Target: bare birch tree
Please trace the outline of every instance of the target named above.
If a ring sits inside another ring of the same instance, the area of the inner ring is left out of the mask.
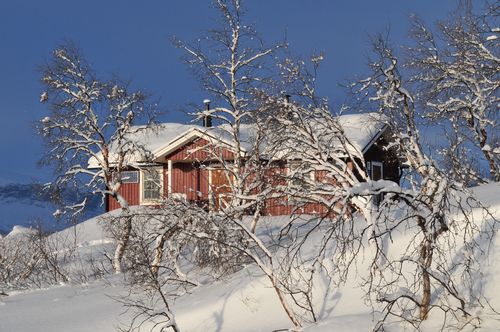
[[[294,326],[301,326],[301,322],[291,307],[280,286],[280,281],[275,270],[276,264],[274,255],[258,235],[257,226],[266,196],[270,191],[270,187],[263,182],[266,166],[269,160],[261,160],[261,151],[265,138],[262,134],[266,124],[258,122],[258,110],[254,94],[258,90],[269,84],[272,71],[273,55],[282,45],[266,47],[252,26],[245,22],[244,12],[241,0],[217,0],[213,2],[221,15],[222,26],[209,31],[208,37],[195,44],[188,44],[175,39],[175,44],[185,52],[185,61],[199,77],[204,87],[222,107],[218,107],[211,110],[201,110],[194,115],[199,119],[208,116],[213,118],[219,132],[219,138],[227,138],[229,144],[225,147],[231,152],[231,158],[224,158],[220,153],[220,146],[217,141],[206,149],[221,165],[228,189],[226,195],[227,199],[220,209],[232,226],[243,234],[245,241],[237,247],[250,259],[254,262],[269,279],[284,309]],[[254,212],[249,225],[242,216],[250,211]]]
[[[185,61],[201,81],[204,88],[220,106],[209,110],[202,109],[194,113],[195,118],[200,119],[208,116],[212,118],[217,126],[218,136],[229,140],[230,145],[226,147],[231,153],[231,158],[222,158],[219,148],[208,147],[207,152],[221,164],[230,189],[227,194],[229,198],[224,211],[240,219],[244,210],[258,210],[258,196],[254,195],[255,189],[252,183],[256,179],[251,175],[260,173],[259,153],[262,142],[262,128],[257,121],[257,109],[253,95],[255,89],[269,85],[274,54],[282,45],[266,47],[252,25],[246,23],[242,1],[238,0],[218,0],[213,3],[220,14],[221,26],[208,31],[208,36],[193,44],[189,44],[175,39],[174,44],[185,52]]]
[[[472,2],[464,3],[454,12],[449,20],[438,22],[436,33],[418,18],[413,18],[413,27],[411,33],[416,44],[410,47],[407,57],[407,65],[415,71],[412,80],[420,91],[425,116],[432,121],[443,121],[452,138],[453,148],[445,149],[445,155],[449,160],[467,162],[467,155],[478,155],[488,166],[490,179],[500,182],[499,133],[498,123],[500,119],[498,110],[500,82],[499,78],[500,56],[498,20],[498,0],[495,5],[486,6],[487,2],[482,2],[486,7],[479,13],[473,12]],[[482,181],[482,177],[479,169],[479,163],[469,163],[472,169],[471,180]],[[460,154],[460,149],[469,152]]]
[[[483,209],[463,185],[450,178],[424,151],[420,136],[414,96],[409,92],[399,72],[398,60],[381,37],[375,44],[376,60],[370,62],[374,75],[360,82],[358,92],[377,105],[380,114],[372,116],[374,121],[383,122],[390,127],[391,143],[386,149],[393,150],[394,157],[406,162],[410,188],[406,189],[393,182],[383,180],[371,181],[366,172],[363,155],[349,140],[337,118],[330,114],[326,100],[315,98],[314,71],[303,68],[304,62],[285,61],[282,69],[299,87],[297,96],[307,107],[298,102],[290,104],[282,99],[266,97],[271,107],[282,111],[274,113],[271,144],[292,166],[277,189],[293,200],[298,213],[311,202],[319,203],[324,206],[324,217],[312,223],[309,232],[305,226],[298,241],[286,248],[295,269],[302,269],[300,276],[293,282],[307,284],[303,289],[312,289],[314,284],[313,274],[324,268],[337,286],[346,280],[360,261],[366,246],[373,255],[369,275],[364,284],[375,309],[382,303],[382,314],[374,329],[383,330],[389,318],[400,318],[418,328],[429,316],[430,311],[440,311],[443,315],[443,327],[477,326],[481,322],[474,313],[475,308],[481,306],[481,295],[474,286],[474,280],[479,277],[479,257],[485,248],[481,246],[479,238],[491,238],[494,229],[474,218],[473,208]],[[305,259],[301,255],[301,248],[317,229],[324,233],[317,253]],[[288,289],[290,296],[302,306],[310,302],[312,292],[299,294],[298,287]],[[384,193],[384,198],[378,208],[371,204],[373,197]],[[411,235],[406,239],[392,240],[398,232],[406,232]],[[324,266],[326,256],[336,263]],[[311,176],[312,171],[322,178]],[[398,252],[389,254],[396,247]],[[287,230],[294,230],[290,224]],[[287,272],[293,276],[292,269]]]
[[[132,91],[126,86],[115,80],[105,81],[98,78],[76,47],[70,42],[54,50],[52,57],[41,69],[41,81],[45,88],[40,100],[49,104],[50,115],[45,117],[40,121],[38,129],[48,148],[43,163],[55,165],[57,178],[54,183],[58,186],[73,185],[86,188],[95,194],[102,196],[103,201],[109,196],[117,200],[122,210],[121,231],[112,265],[117,273],[121,271],[121,262],[130,234],[131,223],[128,204],[120,193],[121,181],[121,172],[127,167],[132,156],[143,155],[146,160],[148,153],[140,144],[132,139],[134,133],[145,128],[132,126],[137,121],[151,122],[150,108],[146,101],[146,95],[140,91]],[[74,213],[80,212],[84,208],[86,201],[66,207]],[[89,168],[89,160],[94,168]]]
[[[121,329],[126,331],[168,329],[179,332],[180,328],[175,321],[174,309],[171,303],[178,297],[184,295],[203,281],[216,280],[242,268],[242,264],[249,261],[240,248],[244,239],[242,232],[223,216],[209,213],[202,208],[184,201],[168,199],[156,208],[137,208],[132,210],[133,224],[126,263],[131,265],[126,269],[129,293],[124,297],[118,299],[131,314],[132,320]]]
[[[463,185],[451,179],[424,153],[418,125],[415,96],[406,87],[406,83],[400,72],[397,58],[384,39],[379,37],[374,43],[375,60],[370,61],[373,75],[360,82],[359,92],[367,96],[387,118],[394,134],[394,141],[412,176],[409,180],[411,189],[385,189],[386,195],[369,230],[369,238],[375,253],[371,268],[371,273],[366,283],[369,293],[376,302],[383,304],[382,315],[375,329],[382,330],[388,317],[404,319],[418,329],[420,323],[428,318],[431,311],[441,311],[443,315],[443,329],[452,326],[458,328],[470,324],[475,327],[481,322],[473,313],[473,308],[481,305],[481,294],[475,294],[471,286],[478,277],[479,265],[477,258],[483,249],[479,243],[478,238],[492,236],[492,229],[484,226],[480,221],[474,220],[472,208],[481,208],[472,195]],[[405,242],[399,242],[400,253],[396,255],[388,256],[387,239],[401,226],[412,236]],[[415,309],[419,312],[417,317],[414,313]],[[464,258],[455,258],[454,254]]]
[[[269,155],[285,163],[285,171],[274,175],[273,197],[278,197],[290,207],[290,214],[297,215],[312,213],[317,217],[305,219],[298,217],[283,226],[279,239],[288,244],[282,246],[282,260],[279,265],[279,270],[283,279],[281,283],[284,292],[302,312],[300,316],[303,321],[315,321],[319,318],[313,300],[314,290],[320,275],[327,277],[334,286],[339,286],[345,281],[356,252],[359,252],[359,243],[352,241],[350,229],[358,218],[357,210],[365,220],[370,220],[372,211],[371,197],[377,194],[377,186],[365,186],[364,194],[360,194],[354,189],[370,181],[365,171],[365,162],[361,149],[350,140],[340,117],[333,114],[330,110],[328,99],[318,96],[316,90],[317,74],[323,55],[316,55],[308,61],[286,58],[279,65],[282,78],[277,91],[286,89],[292,99],[270,95],[268,91],[261,91],[259,95],[265,114],[269,114],[269,127],[264,155]],[[373,115],[364,120],[380,123],[380,117]],[[349,252],[353,252],[353,258],[347,258]]]

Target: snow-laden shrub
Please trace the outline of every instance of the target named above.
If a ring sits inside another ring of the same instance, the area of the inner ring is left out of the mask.
[[[67,272],[62,266],[63,262],[67,261],[71,254],[69,250],[60,250],[59,244],[48,237],[39,229],[34,229],[15,226],[11,233],[0,241],[0,287],[10,289],[18,289],[38,287],[69,281]]]

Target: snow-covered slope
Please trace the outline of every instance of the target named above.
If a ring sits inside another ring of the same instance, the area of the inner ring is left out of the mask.
[[[63,286],[26,293],[11,294],[7,297],[0,297],[0,331],[30,332],[35,331],[96,331],[109,332],[114,331],[119,322],[126,322],[129,316],[120,314],[123,310],[120,304],[106,295],[116,296],[125,292],[118,277],[113,277],[107,282],[95,282],[81,286]],[[280,306],[273,290],[267,281],[253,265],[248,267],[224,280],[194,289],[191,293],[176,300],[172,307],[182,332],[210,331],[231,332],[269,331],[289,328],[290,324]],[[357,286],[358,281],[354,276],[341,289],[329,289],[327,282],[318,282],[315,300],[319,322],[303,328],[305,332],[348,331],[370,331],[373,325],[370,309],[364,302],[362,290]],[[500,238],[498,234],[493,240],[489,255],[482,266],[483,279],[479,281],[484,287],[487,298],[492,306],[499,310],[500,300],[497,295],[500,291]],[[99,246],[108,243],[98,225],[97,218],[93,218],[75,227],[51,236],[65,236],[76,232],[80,234],[79,243],[82,248],[92,248],[99,251]],[[477,196],[488,209],[494,217],[500,219],[500,183],[493,183],[473,189]],[[482,315],[483,323],[480,331],[500,331],[500,322],[497,317]],[[439,321],[431,319],[422,326],[423,331],[437,331]],[[389,327],[389,331],[402,331],[401,326]]]

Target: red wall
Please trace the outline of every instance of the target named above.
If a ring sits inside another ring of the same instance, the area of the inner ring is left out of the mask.
[[[174,152],[169,155],[165,157],[165,161],[169,159],[173,161],[201,161],[212,160],[222,158],[225,160],[229,160],[233,158],[232,152],[226,149],[220,148],[213,149],[213,153],[208,153],[206,148],[210,143],[206,140],[199,138],[193,141],[188,143]],[[213,158],[215,153],[219,158]]]
[[[265,215],[274,216],[291,214],[294,210],[295,206],[293,200],[286,196],[274,198],[266,200],[265,207],[263,213]],[[272,186],[283,185],[283,177],[287,172],[287,166],[283,164],[270,170],[268,175]],[[327,213],[327,208],[321,204],[317,203],[308,203],[295,210],[295,213],[312,214],[322,214]],[[325,181],[325,172],[319,171],[315,171],[315,179],[318,181]]]
[[[128,202],[129,206],[138,205],[140,204],[139,199],[139,190],[140,186],[139,183],[126,183],[121,185],[121,187],[119,191],[126,201]],[[119,203],[113,198],[107,195],[107,206],[109,211],[120,208]]]
[[[209,191],[208,184],[208,170],[205,168],[200,168],[198,164],[194,164],[189,162],[174,162],[172,176],[172,193],[185,193],[188,200],[192,201],[196,201],[202,204],[208,204]],[[262,212],[265,215],[273,216],[290,214],[293,210],[293,202],[290,202],[287,196],[283,196],[266,200],[265,206]],[[120,189],[120,193],[128,203],[131,206],[140,204],[140,183],[124,183]],[[280,185],[283,180],[282,176],[286,174],[287,170],[286,165],[281,165],[270,170],[268,176],[272,186]],[[297,213],[314,214],[319,214],[326,213],[327,209],[323,205],[315,203],[307,203],[297,211]],[[108,196],[108,211],[120,208],[119,204],[115,199]],[[168,174],[167,165],[164,165],[164,195],[167,196],[168,188]],[[325,172],[317,171],[315,175],[317,181],[325,181]],[[197,192],[201,192],[201,196],[197,196]]]
[[[196,202],[202,205],[208,205],[209,196],[208,179],[208,170],[196,162],[186,161],[186,158],[191,158],[195,157],[199,159],[208,157],[205,151],[200,150],[190,154],[188,150],[207,144],[205,140],[199,139],[171,154],[168,158],[173,160],[172,179],[172,193],[185,193],[187,200]],[[266,202],[263,210],[263,214],[273,216],[291,214],[295,205],[286,195],[279,197],[266,200]],[[122,185],[120,192],[130,205],[139,205],[140,201],[140,183],[127,183]],[[283,185],[284,177],[287,171],[287,166],[283,162],[268,171],[268,176],[271,186]],[[316,203],[308,203],[295,212],[297,213],[314,214],[322,214],[327,212],[327,208],[320,204]],[[167,165],[165,162],[163,171],[164,183],[164,194],[167,198],[168,188],[168,172]],[[108,210],[113,210],[119,208],[118,202],[112,198],[108,197]],[[315,175],[316,181],[326,181],[324,172],[318,170]],[[230,156],[230,152],[226,151],[226,157]]]

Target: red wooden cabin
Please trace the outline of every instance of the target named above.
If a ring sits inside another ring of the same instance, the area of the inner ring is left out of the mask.
[[[129,169],[122,173],[122,184],[120,192],[130,205],[156,205],[164,197],[186,200],[212,210],[218,210],[223,203],[228,190],[228,178],[220,166],[220,160],[231,160],[233,153],[227,149],[231,143],[221,132],[219,127],[207,127],[169,123],[164,123],[154,130],[147,129],[140,132],[136,137],[153,155],[153,160],[146,165],[138,160],[132,161]],[[346,126],[352,127],[345,131],[347,136],[352,132],[352,137],[348,137],[362,151],[368,172],[374,180],[386,179],[398,182],[400,176],[399,160],[384,148],[387,144],[386,126],[381,122],[374,122],[370,115],[345,115],[341,117]],[[294,208],[293,201],[285,197],[269,199],[262,214],[272,216],[289,214]],[[318,204],[309,203],[301,209],[304,214],[313,214],[323,212],[323,208]],[[109,211],[119,208],[119,204],[111,197],[107,197],[105,210]],[[279,161],[274,172],[285,174],[289,168],[286,161]],[[213,156],[203,147],[217,145],[217,157]],[[324,175],[317,170],[313,175],[319,182]],[[90,160],[89,167],[96,167],[96,163]]]

